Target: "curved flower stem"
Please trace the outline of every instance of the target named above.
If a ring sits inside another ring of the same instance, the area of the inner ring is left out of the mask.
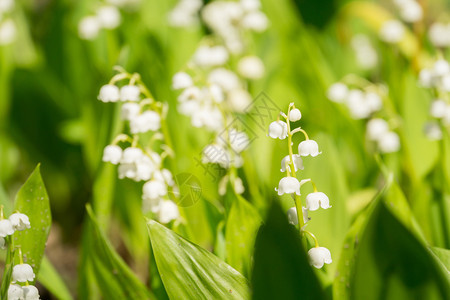
[[[294,129],[291,133],[291,135],[293,135],[298,132],[302,132],[305,137],[305,140],[309,140],[309,137],[307,133],[305,132],[307,131],[305,131],[299,127],[299,128]]]
[[[314,240],[316,249],[318,246],[319,248],[319,244],[317,239],[314,234],[313,234],[310,232],[305,230],[301,230],[302,232],[307,234],[310,235]]]
[[[296,174],[295,169],[293,157],[292,142],[292,137],[293,133],[291,132],[289,116],[291,108],[293,107],[293,103],[292,102],[289,106],[287,115],[286,119],[288,132],[288,142],[289,156],[290,162],[289,162],[292,175],[292,176],[296,178]],[[301,229],[304,225],[303,218],[303,213],[301,199],[299,195],[295,194],[294,195],[294,201],[297,211],[298,221],[300,233],[301,233]],[[285,171],[288,171],[287,167]]]

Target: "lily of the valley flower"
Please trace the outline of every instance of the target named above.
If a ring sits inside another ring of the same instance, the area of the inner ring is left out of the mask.
[[[102,86],[99,93],[98,98],[100,100],[103,102],[117,102],[120,98],[120,92],[118,87],[114,85],[110,84],[109,84]]]
[[[105,162],[109,162],[113,164],[118,164],[120,161],[122,157],[122,148],[116,145],[109,145],[105,147],[102,160]]]
[[[292,194],[294,193],[298,195],[300,195],[300,183],[297,178],[293,177],[284,177],[280,180],[278,188],[278,195],[288,194]]]
[[[269,125],[269,129],[268,134],[271,138],[277,138],[281,139],[281,140],[286,138],[288,134],[287,126],[286,122],[280,121],[274,121]]]
[[[134,101],[139,101],[140,97],[140,88],[134,85],[124,85],[120,90],[120,100],[123,101],[131,101],[136,102]]]
[[[313,247],[315,248],[311,248],[308,252],[309,260],[311,265],[319,269],[323,267],[325,263],[328,264],[332,263],[331,253],[330,252],[327,248],[323,247]]]
[[[298,216],[296,207],[292,207],[287,211],[287,215],[289,223],[293,225],[298,225]],[[303,221],[305,225],[309,220],[308,215],[308,209],[304,207],[302,207],[303,217]]]
[[[311,211],[314,211],[320,208],[327,209],[331,207],[329,204],[329,199],[325,193],[321,192],[315,192],[307,195],[306,200],[306,208]]]
[[[300,155],[298,154],[292,154],[294,166],[295,171],[304,169],[303,162],[303,161]],[[290,166],[291,162],[290,159],[290,155],[288,155],[284,157],[281,162],[281,172],[286,172],[286,165],[289,172],[291,171]]]
[[[22,282],[33,281],[35,277],[35,275],[32,268],[29,264],[18,264],[13,267],[12,276],[12,282]]]
[[[26,229],[31,227],[29,219],[27,215],[20,213],[14,213],[10,215],[9,219],[12,225],[13,229],[18,231],[22,231]]]
[[[319,153],[319,148],[317,142],[313,140],[306,140],[304,141],[303,141],[299,144],[298,149],[299,155],[303,156],[307,156],[310,155],[313,157],[317,156],[318,155],[322,153],[320,151]]]
[[[12,235],[14,232],[13,226],[10,220],[6,219],[2,220],[0,220],[0,237],[5,237],[9,235]]]

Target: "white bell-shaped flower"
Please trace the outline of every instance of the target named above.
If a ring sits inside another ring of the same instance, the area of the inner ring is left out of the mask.
[[[321,192],[314,192],[309,194],[308,194],[306,198],[306,208],[310,211],[314,211],[320,208],[327,209],[331,207],[329,204],[329,199],[325,193]]]
[[[332,263],[331,253],[330,252],[327,248],[323,247],[314,247],[316,248],[312,248],[308,251],[309,261],[311,265],[318,269],[322,268],[325,263],[328,264]]]
[[[21,231],[31,227],[29,219],[27,215],[20,213],[14,213],[10,215],[9,219],[12,225],[14,230]]]
[[[280,120],[272,122],[269,126],[269,129],[268,134],[271,138],[275,138],[284,139],[287,137],[288,133],[287,126],[286,122]]]
[[[175,74],[172,79],[172,88],[176,90],[180,89],[184,89],[192,86],[193,85],[193,81],[191,76],[188,73],[184,72],[179,72]]]
[[[317,156],[318,155],[322,153],[320,151],[319,153],[319,148],[317,142],[313,140],[306,140],[304,141],[303,141],[299,144],[298,149],[299,155],[303,156],[307,156],[310,155],[313,157]]]
[[[369,108],[371,112],[375,112],[381,110],[383,103],[381,97],[377,93],[371,92],[367,92],[365,95],[365,103]]]
[[[170,200],[165,200],[167,201],[161,201],[160,206],[160,208],[158,214],[158,219],[161,223],[166,224],[178,218],[179,218],[180,215],[178,207],[174,202]]]
[[[256,32],[261,32],[267,29],[269,22],[267,17],[263,12],[259,11],[253,11],[243,17],[242,22],[242,27],[248,29],[252,30]]]
[[[421,20],[423,16],[423,10],[421,6],[415,1],[408,1],[408,3],[404,5],[400,8],[400,15],[403,20],[407,22],[412,23],[417,22]]]
[[[445,114],[445,112],[447,105],[445,101],[440,99],[435,99],[431,104],[430,111],[430,115],[435,118],[443,118]]]
[[[434,64],[433,69],[435,76],[443,76],[449,73],[450,73],[450,64],[444,59],[438,59]]]
[[[426,136],[429,140],[441,140],[443,136],[443,133],[441,128],[437,122],[427,122],[424,127],[424,131]]]
[[[109,145],[104,148],[102,160],[104,162],[109,162],[113,164],[117,164],[121,161],[122,155],[122,148],[116,145]]]
[[[160,129],[161,125],[161,118],[159,114],[153,111],[146,111],[141,114],[137,116],[130,121],[130,130],[132,134],[143,133],[150,131],[156,131]]]
[[[120,88],[120,100],[123,101],[132,101],[134,102],[139,101],[140,97],[140,90],[138,86],[132,85],[126,85]]]
[[[284,194],[291,194],[296,193],[294,194],[300,195],[300,183],[297,178],[293,177],[283,177],[279,182],[278,189],[276,189],[278,193],[280,196]]]
[[[134,102],[126,102],[128,103],[124,103],[121,108],[121,118],[124,120],[130,121],[138,116],[141,108],[139,104]]]
[[[143,196],[144,198],[155,199],[159,198],[163,196],[167,195],[167,187],[165,183],[159,180],[153,180],[146,182],[143,187]]]
[[[339,82],[330,86],[327,92],[327,98],[332,101],[334,102],[341,103],[345,101],[348,95],[349,90],[348,89],[347,85]]]
[[[144,155],[140,160],[136,162],[136,175],[133,179],[136,181],[140,181],[142,180],[146,181],[151,179],[153,173],[158,169],[160,164],[161,164],[161,157],[158,153],[154,152],[153,152],[149,155],[151,156]]]
[[[230,146],[232,150],[238,153],[240,153],[246,149],[249,146],[250,142],[248,135],[244,132],[235,130],[236,129],[231,129],[229,132],[229,136]]]
[[[0,220],[0,237],[5,237],[14,233],[14,230],[11,221],[7,219],[3,219],[5,220]]]
[[[15,5],[15,1],[13,0],[0,0],[0,16],[2,13],[11,12]]]
[[[252,101],[252,97],[249,92],[244,89],[241,88],[232,90],[228,93],[227,102],[232,111],[239,113],[244,113],[251,103]]]
[[[158,170],[153,173],[153,176],[154,180],[157,180],[162,182],[169,186],[173,186],[175,183],[171,172],[167,169],[161,169],[163,170]]]
[[[120,98],[120,92],[118,87],[114,85],[110,84],[107,84],[102,86],[99,92],[98,99],[103,102],[117,102]]]
[[[78,26],[78,30],[79,36],[82,39],[88,40],[92,40],[96,38],[97,37],[101,27],[100,23],[97,17],[95,16],[88,16],[83,18],[80,22]]]
[[[300,120],[302,116],[300,110],[296,108],[294,109],[292,109],[289,113],[289,119],[291,122],[295,122]]]
[[[20,285],[16,284],[10,284],[9,288],[8,289],[8,300],[24,300],[24,291]]]
[[[389,131],[389,127],[388,122],[383,119],[379,118],[375,118],[368,121],[367,126],[367,135],[369,139],[369,140],[376,141],[383,135],[387,133]]]
[[[118,168],[118,175],[119,179],[129,178],[130,179],[135,179],[136,177],[137,171],[137,167],[136,163],[123,163],[121,162]]]
[[[424,87],[428,87],[428,88],[432,86],[434,77],[432,71],[428,69],[422,69],[419,74],[419,83]]]
[[[208,82],[212,84],[216,84],[220,86],[223,90],[227,92],[236,89],[240,88],[241,84],[240,83],[239,77],[233,72],[227,69],[223,68],[216,68],[209,73],[208,78]]]
[[[304,169],[303,162],[303,161],[300,155],[298,154],[293,154],[294,168],[296,172],[298,169],[302,170]],[[290,173],[291,169],[290,168],[290,155],[288,155],[284,157],[281,162],[281,172],[285,172],[286,170],[286,165]]]
[[[385,42],[390,43],[397,43],[401,40],[402,40],[405,34],[405,28],[403,24],[399,21],[397,20],[390,20],[385,22],[384,22],[380,30],[379,35],[381,39]]]
[[[143,156],[144,155],[142,150],[140,148],[132,147],[127,147],[123,152],[123,154],[120,163],[123,164],[131,163],[135,163],[141,160]]]
[[[229,153],[221,146],[223,145],[215,144],[210,144],[203,149],[202,154],[202,163],[206,164],[207,163],[214,163],[218,164],[224,168],[228,168],[230,165],[231,161]]]
[[[23,286],[24,300],[40,300],[40,297],[38,289],[35,286],[31,285],[26,285],[28,286]]]
[[[112,29],[116,28],[120,25],[121,21],[121,17],[120,12],[117,7],[113,6],[103,6],[97,9],[97,18],[99,21],[100,25],[104,28],[108,29]]]
[[[34,281],[35,275],[32,268],[29,264],[18,264],[13,267],[12,276],[12,282],[23,282],[30,281],[28,282]]]
[[[199,88],[195,86],[192,86],[187,88],[178,96],[177,100],[182,103],[184,102],[193,101],[191,100],[196,101],[200,100],[202,96],[202,92]]]
[[[292,207],[287,211],[287,215],[289,223],[293,225],[298,225],[298,216],[296,207]],[[308,210],[304,207],[302,207],[303,219],[304,224],[305,224],[309,221],[308,214]]]
[[[379,138],[378,142],[378,146],[379,146],[381,152],[386,153],[390,153],[398,151],[400,148],[400,139],[397,133],[393,132],[387,132]]]
[[[221,46],[200,46],[196,51],[193,58],[194,62],[199,66],[204,67],[209,67],[218,66],[222,65],[226,63],[229,57],[228,51],[225,47]]]
[[[211,100],[212,102],[219,103],[223,102],[225,100],[225,96],[223,90],[219,85],[215,84],[211,84],[207,89],[206,87],[204,92],[206,96],[206,98]]]
[[[260,58],[256,56],[248,56],[241,58],[239,62],[238,63],[238,72],[244,77],[250,79],[258,79],[262,77],[264,75],[265,69],[264,65]]]

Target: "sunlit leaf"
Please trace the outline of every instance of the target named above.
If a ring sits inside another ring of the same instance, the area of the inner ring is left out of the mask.
[[[249,299],[249,283],[240,273],[211,253],[181,237],[169,229],[154,221],[148,220],[148,228],[152,246],[158,269],[165,287],[170,299]]]

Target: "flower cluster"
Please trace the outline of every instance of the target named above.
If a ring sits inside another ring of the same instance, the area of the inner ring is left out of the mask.
[[[374,68],[378,63],[378,55],[376,51],[371,43],[369,38],[363,34],[358,34],[353,37],[352,36],[351,45],[356,54],[356,60],[359,66],[363,69],[369,70]]]
[[[169,12],[168,20],[171,26],[176,27],[187,27],[195,25],[199,23],[199,12],[203,5],[203,0],[179,0],[178,4]]]
[[[117,136],[112,143],[104,148],[103,161],[118,165],[118,175],[120,179],[128,178],[138,182],[145,181],[143,188],[143,213],[151,212],[162,223],[167,223],[179,217],[179,211],[176,204],[168,198],[169,192],[176,192],[176,186],[171,172],[163,167],[164,159],[172,154],[171,147],[165,144],[159,145],[160,153],[154,150],[158,141],[165,141],[169,144],[168,137],[162,133],[163,124],[167,110],[167,106],[155,101],[148,89],[144,85],[138,74],[130,74],[118,67],[119,74],[115,75],[108,84],[101,87],[98,99],[104,102],[122,102],[121,117],[128,125],[129,133],[123,133]],[[118,83],[126,81],[119,89]],[[150,137],[145,133],[152,133]]]
[[[240,193],[244,191],[242,180],[235,175],[233,170],[242,166],[243,162],[241,152],[249,146],[249,138],[245,132],[229,126],[237,113],[244,113],[251,103],[252,99],[247,87],[248,81],[259,79],[264,75],[265,69],[263,62],[257,56],[241,54],[245,48],[241,35],[243,29],[257,31],[264,30],[267,26],[267,20],[264,14],[259,10],[260,6],[259,0],[245,1],[237,2],[233,1],[217,1],[211,2],[204,7],[201,14],[203,19],[212,31],[211,35],[206,37],[204,42],[197,48],[185,70],[177,73],[173,76],[173,89],[181,91],[178,97],[178,111],[182,114],[190,117],[192,126],[199,128],[204,128],[217,134],[213,142],[202,150],[202,162],[215,164],[227,170],[228,174],[223,177],[219,186],[219,193],[224,193],[224,187],[229,181],[234,188],[235,192]]]
[[[111,30],[116,28],[120,25],[121,21],[121,16],[119,8],[115,5],[102,5],[96,9],[95,14],[83,17],[79,23],[78,28],[79,38],[87,40],[92,40],[96,39],[101,29]]]
[[[8,289],[8,300],[39,300],[40,298],[38,289],[34,286],[29,284],[29,282],[33,282],[36,276],[35,275],[32,268],[29,264],[23,263],[22,253],[19,248],[20,264],[14,265],[12,273],[12,282]]]
[[[3,205],[0,208],[0,248],[5,250],[6,246],[7,240],[13,235],[15,231],[22,231],[30,228],[30,224],[28,216],[19,212],[16,212],[10,215],[9,219],[5,219],[3,215]]]
[[[415,0],[395,0],[393,1],[399,12],[400,18],[404,21],[408,23],[414,23],[419,21],[422,20],[423,16],[423,10],[420,4]]]
[[[8,290],[8,300],[39,300],[39,293],[36,287],[28,283],[34,281],[35,275],[32,268],[29,264],[24,263],[20,247],[19,248],[19,258],[20,264],[14,265],[12,273],[12,282]],[[22,231],[31,228],[31,225],[28,216],[17,211],[12,214],[6,220],[4,217],[3,205],[0,208],[0,248],[5,249],[7,245],[12,249],[14,249],[12,235],[17,231]],[[19,284],[19,283],[26,284],[23,286]]]
[[[419,82],[423,87],[431,89],[435,97],[430,106],[430,116],[433,120],[425,124],[425,132],[428,138],[432,140],[440,140],[442,137],[442,131],[441,126],[448,128],[450,128],[450,99],[449,95],[450,91],[450,63],[444,59],[437,59],[431,68],[422,69],[419,75]]]
[[[441,48],[445,48],[450,46],[450,22],[444,23],[438,22],[434,22],[430,27],[428,31],[428,36],[432,44],[436,47]]]
[[[17,32],[16,24],[10,16],[9,16],[12,12],[15,6],[15,0],[1,0],[0,3],[0,46],[11,44],[15,40]]]
[[[348,75],[340,81],[330,86],[327,92],[327,96],[331,101],[345,104],[348,108],[353,119],[369,119],[366,130],[368,139],[376,143],[378,149],[383,153],[397,152],[400,148],[400,140],[398,134],[390,129],[388,122],[382,118],[374,116],[378,113],[382,113],[383,103],[382,96],[385,92],[383,86],[377,86],[354,75]]]
[[[320,247],[317,238],[310,232],[305,230],[305,224],[309,221],[308,212],[318,210],[319,208],[326,209],[330,208],[329,199],[327,195],[318,191],[314,182],[310,179],[298,180],[296,172],[304,169],[302,157],[310,156],[315,157],[320,154],[318,145],[316,141],[310,139],[305,131],[299,127],[292,129],[292,123],[300,120],[302,115],[299,109],[295,107],[294,103],[290,103],[287,114],[281,112],[277,120],[271,123],[268,130],[268,136],[274,139],[287,139],[288,147],[288,153],[281,161],[281,171],[287,175],[279,181],[278,188],[275,189],[279,195],[289,194],[293,198],[295,206],[289,209],[287,213],[289,222],[294,225],[299,225],[300,233],[309,235],[314,239],[315,247],[311,248],[308,252],[311,265],[317,268],[322,268],[325,263],[329,265],[332,261],[330,251],[324,247]],[[292,137],[296,132],[300,132],[305,136],[305,140],[299,143],[298,148],[298,154],[294,154],[292,147]],[[311,183],[313,187],[314,191],[306,196],[306,207],[302,206],[301,197],[301,187],[307,183]]]
[[[223,40],[224,44],[231,53],[238,54],[242,53],[245,48],[243,37],[243,33],[247,30],[258,32],[265,31],[268,25],[268,20],[265,14],[260,9],[261,5],[260,0],[242,0],[238,1],[213,1],[206,5],[202,11],[202,17],[207,26],[219,36]]]
[[[400,21],[396,19],[389,19],[383,23],[381,27],[379,32],[379,36],[381,40],[387,43],[395,44],[400,42],[404,37],[406,32],[406,28],[404,24]],[[394,4],[398,9],[400,18],[407,23],[415,23],[423,19],[423,10],[420,4],[415,0],[394,0]]]

